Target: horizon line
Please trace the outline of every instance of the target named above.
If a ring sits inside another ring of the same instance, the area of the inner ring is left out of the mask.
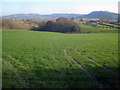
[[[60,13],[51,13],[47,14],[35,13],[20,13],[12,14],[4,15],[0,15],[1,16],[6,16],[15,15],[26,14],[26,15],[30,14],[34,14],[45,15],[60,14],[76,14],[85,15],[85,14],[77,13],[66,13],[68,12],[64,13],[58,12]],[[120,12],[115,13],[117,12],[108,11],[104,10],[105,11],[101,10],[99,11],[106,12],[114,13],[118,14]],[[89,14],[96,11],[91,11],[93,12],[85,13],[87,14]]]

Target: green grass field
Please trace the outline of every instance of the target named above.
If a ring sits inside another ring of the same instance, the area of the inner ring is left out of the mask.
[[[85,33],[88,32],[86,33],[95,32],[95,33],[102,32],[118,32],[119,29],[115,28],[99,28],[92,26],[83,24],[81,24],[86,22],[84,22],[78,22],[80,25],[84,34]],[[106,26],[98,24],[98,26],[107,27],[109,26]]]
[[[119,71],[118,66],[118,33],[105,33],[73,34],[67,34],[51,32],[26,31],[10,31],[4,30],[6,31],[3,31],[2,45],[3,51],[2,67],[3,73],[3,78],[2,80],[3,84],[3,88],[22,88],[20,87],[27,88],[32,88],[30,87],[37,88],[105,88],[107,87],[120,88],[119,81],[118,81],[120,69]]]

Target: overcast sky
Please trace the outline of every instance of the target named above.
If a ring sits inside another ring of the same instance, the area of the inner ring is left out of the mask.
[[[120,0],[1,0],[2,10],[2,15],[20,14],[34,13],[43,14],[62,13],[72,13],[83,14],[87,14],[93,11],[105,11],[116,12],[117,14],[118,10],[118,1]]]

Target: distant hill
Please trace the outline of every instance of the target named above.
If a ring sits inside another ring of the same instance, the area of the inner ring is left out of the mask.
[[[7,19],[12,20],[10,19],[23,20],[24,18],[24,20],[28,19],[37,20],[43,20],[48,19],[44,16],[39,14],[15,14],[13,15],[3,16],[3,19]]]
[[[75,17],[78,18],[87,18],[98,19],[102,19],[100,18],[105,19],[109,20],[107,19],[113,20],[117,20],[118,14],[116,13],[114,13],[106,11],[96,11],[92,12],[89,14],[81,16]]]
[[[50,19],[54,20],[60,17],[64,17],[69,19],[75,16],[82,16],[79,14],[61,14],[57,13],[59,14],[55,13],[57,14],[46,15],[36,14],[17,14],[5,16],[1,17],[4,19],[9,19],[9,20],[13,19],[20,20],[25,19],[23,20],[30,19],[31,19],[35,21],[46,20]]]
[[[23,20],[27,19],[31,19],[35,21],[39,21],[51,19],[54,20],[60,17],[64,17],[69,19],[73,17],[74,18],[76,19],[85,18],[100,19],[100,18],[104,19],[117,20],[118,15],[116,14],[118,13],[114,13],[105,11],[93,11],[95,12],[90,12],[92,13],[84,15],[82,14],[66,14],[60,13],[62,14],[58,13],[49,15],[33,14],[17,14],[5,16],[1,17],[4,19],[13,19],[20,20],[25,19]]]

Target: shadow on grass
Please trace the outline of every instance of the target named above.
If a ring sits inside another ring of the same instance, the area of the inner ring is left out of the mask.
[[[116,76],[111,73],[112,74],[106,72],[105,74],[103,71],[104,68],[96,67],[95,68],[91,67],[86,67],[97,71],[95,72],[99,74],[96,78],[102,82],[103,86],[100,85],[97,81],[93,80],[89,74],[83,70],[79,68],[62,68],[58,69],[54,68],[55,69],[45,68],[40,68],[36,66],[35,66],[33,70],[31,70],[34,75],[30,72],[22,71],[18,72],[19,75],[24,78],[25,82],[30,84],[30,88],[101,88],[99,87],[108,88],[120,88],[119,77],[120,76]],[[9,76],[9,78],[5,77],[3,79],[3,88],[6,88],[8,84],[9,85],[12,85],[8,87],[17,88],[16,84],[17,85],[22,88],[27,88],[25,87],[19,86],[19,83],[17,82],[16,81],[17,78],[14,78],[14,76],[12,76],[16,74],[7,74],[7,72],[2,74],[4,75],[2,76]]]

